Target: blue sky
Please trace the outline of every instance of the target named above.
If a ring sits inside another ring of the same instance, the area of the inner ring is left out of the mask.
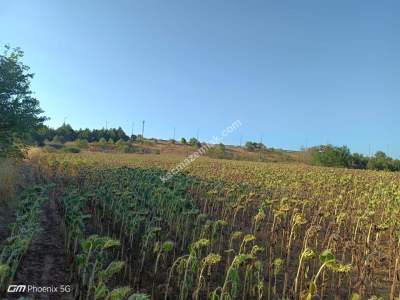
[[[74,128],[84,127],[95,128],[121,126],[130,134],[132,121],[138,133],[141,120],[146,120],[145,135],[171,139],[175,127],[177,137],[196,136],[198,129],[201,140],[208,140],[219,135],[224,128],[236,120],[241,120],[241,128],[225,138],[225,142],[238,144],[240,140],[263,140],[268,146],[292,149],[329,142],[338,145],[347,145],[354,151],[365,153],[383,150],[396,157],[400,157],[400,146],[398,117],[400,109],[400,1],[307,1],[235,1],[195,0],[89,1],[37,1],[2,0],[0,14],[0,43],[21,47],[25,52],[24,60],[36,75],[33,81],[33,89],[43,108],[51,119],[48,124],[55,127],[61,125],[65,117]]]

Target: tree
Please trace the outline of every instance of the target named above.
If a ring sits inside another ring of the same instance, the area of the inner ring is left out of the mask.
[[[23,52],[19,48],[13,49],[6,45],[4,53],[0,57],[0,157],[22,157],[24,145],[28,140],[29,136],[37,129],[42,126],[47,117],[41,116],[43,112],[40,107],[37,99],[33,97],[30,85],[33,74],[29,72],[29,67],[22,63]]]
[[[186,143],[187,145],[187,140],[183,137],[180,139],[180,143],[185,145]]]
[[[384,152],[380,151],[379,151],[375,153],[374,157],[370,158],[370,159],[367,166],[368,169],[377,170],[390,170],[394,169],[393,159],[387,156]]]
[[[201,144],[196,138],[192,137],[189,141],[189,144],[192,146],[200,147],[201,145]]]
[[[56,135],[57,135],[65,142],[70,141],[74,141],[77,137],[77,135],[73,128],[68,124],[63,124],[62,126],[56,129]]]
[[[207,155],[214,158],[225,159],[230,159],[233,157],[231,153],[227,152],[226,149],[225,145],[222,143],[219,144],[214,146],[209,149]]]
[[[368,158],[364,156],[363,155],[358,153],[353,153],[351,159],[351,163],[350,167],[352,168],[359,169],[366,169],[367,167],[368,162]]]
[[[116,140],[123,139],[121,140],[128,141],[129,139],[129,137],[125,134],[124,130],[120,127],[118,127],[118,129],[116,131]]]
[[[336,147],[331,145],[323,145],[311,148],[309,151],[311,151],[311,164],[332,167],[350,167],[351,165],[352,156],[350,151],[348,147],[344,146],[340,147]]]
[[[260,143],[248,141],[247,143],[246,141],[245,147],[248,151],[265,150],[266,148],[266,146],[262,143]]]

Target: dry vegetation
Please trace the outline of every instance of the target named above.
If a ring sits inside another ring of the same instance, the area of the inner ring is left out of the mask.
[[[43,177],[54,184],[52,195],[56,201],[65,223],[66,250],[73,263],[72,275],[74,279],[76,296],[102,299],[118,293],[121,300],[136,291],[135,297],[162,299],[283,299],[367,299],[371,298],[398,299],[400,291],[399,273],[400,237],[400,176],[396,173],[320,168],[301,165],[232,161],[201,158],[189,167],[186,173],[175,177],[167,183],[162,183],[159,177],[181,160],[179,156],[92,153],[70,154],[44,154],[36,153],[36,162]]]

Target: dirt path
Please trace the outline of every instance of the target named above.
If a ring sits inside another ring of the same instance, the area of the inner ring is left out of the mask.
[[[64,239],[61,227],[61,218],[57,210],[54,200],[50,200],[44,206],[41,221],[41,226],[42,230],[34,240],[22,262],[13,283],[18,284],[27,285],[26,292],[22,294],[7,294],[8,299],[15,299],[20,296],[24,296],[30,299],[49,299],[56,300],[60,299],[64,300],[73,299],[72,292],[68,292],[60,293],[61,286],[65,286],[70,285],[69,278],[68,263],[64,249]],[[33,285],[37,287],[56,287],[59,292],[50,292],[44,293],[28,291],[28,285]]]

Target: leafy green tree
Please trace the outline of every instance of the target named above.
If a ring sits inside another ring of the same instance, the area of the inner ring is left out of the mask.
[[[266,148],[266,146],[262,143],[260,143],[248,141],[247,143],[246,141],[245,148],[249,151],[254,151],[265,150]]]
[[[375,153],[374,157],[370,158],[368,162],[367,167],[369,169],[376,170],[397,171],[398,171],[397,166],[398,163],[390,157],[385,154],[384,152],[380,151],[379,151]]]
[[[89,141],[91,131],[90,133],[90,130],[87,128],[83,130],[81,129],[79,130],[77,134],[77,138],[81,139],[85,139],[85,140]]]
[[[230,159],[233,157],[232,154],[226,151],[226,148],[224,144],[220,143],[220,144],[214,146],[209,149],[207,155],[214,158],[225,159]]]
[[[196,138],[192,137],[189,141],[189,143],[191,146],[200,147],[201,145],[201,144]]]
[[[344,146],[340,147],[336,147],[331,145],[323,145],[311,148],[311,164],[332,167],[350,167],[352,158],[351,153],[348,147]]]
[[[62,126],[56,129],[56,135],[58,135],[64,142],[77,140],[76,139],[77,137],[77,135],[73,128],[68,124],[63,124]]]
[[[48,141],[52,140],[55,135],[56,135],[55,130],[45,125],[42,126],[38,128],[38,129],[31,134],[32,139],[32,143],[36,143],[36,145],[40,146],[44,146],[45,142]]]
[[[361,154],[355,153],[353,153],[351,159],[351,163],[350,167],[352,168],[359,169],[366,169],[367,167],[368,161],[369,159]]]
[[[117,140],[121,139],[128,142],[129,138],[121,127],[118,127],[115,132],[116,136],[115,140]]]
[[[22,63],[23,52],[19,48],[13,49],[6,45],[4,53],[0,57],[0,157],[22,157],[24,146],[29,140],[29,136],[37,129],[41,127],[46,118],[40,114],[44,113],[39,106],[39,101],[33,97],[30,85],[34,74],[29,72],[29,67]]]
[[[180,143],[185,145],[186,143],[187,145],[187,140],[183,137],[180,139]]]

